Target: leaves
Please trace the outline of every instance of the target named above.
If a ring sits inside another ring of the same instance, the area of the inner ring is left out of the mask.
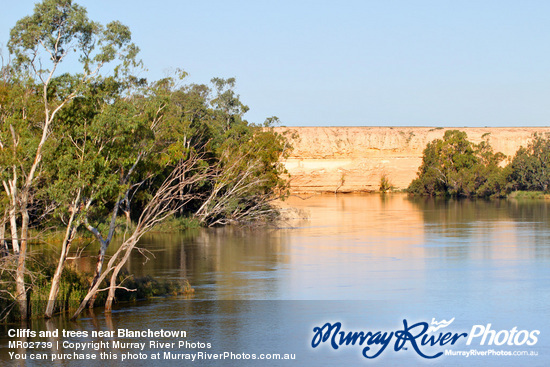
[[[418,176],[409,186],[408,191],[415,194],[452,196],[459,197],[481,197],[498,196],[504,193],[506,185],[505,171],[499,165],[504,158],[502,153],[494,153],[488,141],[484,141],[477,145],[468,141],[466,133],[456,130],[447,130],[444,135],[443,139],[438,139],[428,144],[424,151],[422,164],[419,169]]]
[[[532,139],[527,147],[521,147],[516,153],[511,163],[511,171],[509,176],[510,186],[515,190],[538,191],[544,191],[546,192],[550,190],[550,138],[538,134],[534,134]]]
[[[86,10],[77,4],[73,4],[71,0],[46,0],[35,5],[34,13],[19,20],[11,31],[8,46],[10,53],[15,54],[16,67],[31,68],[38,72],[51,72],[52,69],[40,70],[36,65],[46,65],[45,61],[39,64],[40,49],[46,54],[43,61],[48,59],[53,66],[60,62],[71,51],[78,49],[84,59],[93,49],[95,40],[94,36],[98,34],[100,27],[97,23],[91,22],[87,17]]]
[[[132,74],[133,69],[142,65],[137,59],[138,47],[132,43],[130,29],[116,20],[104,26],[88,19],[85,9],[69,0],[44,0],[35,6],[34,13],[19,20],[11,31],[8,47],[14,58],[13,65],[3,66],[0,83],[0,178],[4,190],[0,202],[4,207],[4,220],[9,216],[13,249],[19,251],[17,240],[21,240],[17,278],[18,299],[22,313],[26,315],[26,295],[24,273],[29,225],[44,226],[47,219],[67,226],[56,275],[61,274],[74,234],[85,226],[101,244],[94,281],[111,271],[118,272],[140,235],[174,212],[199,216],[206,225],[255,220],[273,216],[276,212],[269,202],[283,193],[287,186],[281,175],[284,170],[278,159],[288,148],[285,139],[269,127],[278,119],[272,118],[262,127],[249,124],[243,117],[248,110],[235,91],[235,79],[212,78],[213,88],[203,85],[178,86],[187,73],[178,69],[174,76],[151,83]],[[117,227],[117,218],[123,211],[128,223],[131,219],[138,220],[130,245],[113,271],[112,258],[106,271],[102,270],[105,254]],[[63,62],[71,56],[81,62],[81,72],[62,72]],[[55,301],[58,289],[52,285],[51,302]],[[112,63],[108,73],[101,73],[107,63]]]

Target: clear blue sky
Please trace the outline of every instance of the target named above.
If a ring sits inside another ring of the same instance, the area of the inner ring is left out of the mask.
[[[335,1],[257,1],[108,0],[82,0],[77,2],[87,8],[91,19],[104,23],[117,19],[131,28],[135,42],[141,49],[141,56],[148,69],[147,76],[154,80],[163,76],[169,68],[181,67],[189,73],[188,82],[207,83],[213,77],[237,77],[237,93],[250,108],[246,118],[251,122],[262,122],[268,116],[277,115],[286,126],[416,125],[429,126],[550,126],[550,1],[478,1],[399,1],[395,0]],[[5,1],[0,14],[0,44],[6,45],[9,31],[18,19],[32,12],[34,0]]]

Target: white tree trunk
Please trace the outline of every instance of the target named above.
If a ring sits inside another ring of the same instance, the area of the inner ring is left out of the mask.
[[[50,318],[52,317],[59,291],[61,277],[70,248],[73,239],[74,239],[76,232],[78,226],[74,223],[76,215],[77,215],[80,202],[80,190],[78,190],[77,196],[73,202],[71,208],[71,215],[68,222],[65,236],[63,241],[60,255],[56,270],[52,280],[50,292],[46,309],[44,314],[45,318]]]

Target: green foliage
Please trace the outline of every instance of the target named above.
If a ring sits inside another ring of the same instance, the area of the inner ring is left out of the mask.
[[[508,197],[509,199],[520,200],[546,200],[550,199],[550,195],[544,192],[540,191],[513,191]]]
[[[130,29],[117,21],[104,25],[89,20],[85,9],[69,0],[44,0],[35,6],[33,14],[18,21],[11,31],[8,46],[13,63],[2,67],[0,83],[0,179],[3,190],[0,196],[0,212],[13,231],[26,239],[29,227],[43,229],[52,225],[78,231],[89,230],[101,244],[103,255],[117,227],[140,217],[161,185],[177,167],[187,163],[185,174],[170,182],[178,189],[178,197],[169,189],[170,198],[158,204],[156,213],[171,213],[175,207],[188,224],[208,225],[249,222],[276,217],[277,211],[270,202],[287,194],[289,185],[282,177],[286,172],[279,160],[291,150],[285,138],[271,128],[279,120],[275,117],[268,118],[263,125],[251,124],[243,118],[248,109],[235,91],[235,78],[212,78],[212,86],[194,84],[182,86],[178,83],[187,75],[179,69],[174,76],[149,83],[131,73],[140,63],[137,59],[138,48],[132,43]],[[27,279],[36,300],[46,296],[52,275],[45,270],[35,279]],[[61,309],[70,308],[68,294],[77,294],[81,291],[61,281]],[[63,62],[71,57],[81,65],[80,73],[62,72]],[[24,286],[21,275],[24,268],[19,266],[17,287]],[[126,222],[117,219],[122,213],[126,214]],[[62,266],[66,260],[62,255],[58,261]],[[71,276],[71,271],[65,269],[66,276]]]
[[[61,313],[77,309],[89,286],[88,277],[84,274],[78,271],[74,265],[65,267],[60,284],[60,289],[55,309],[55,313]],[[51,278],[55,270],[57,260],[52,258],[47,258],[36,261],[38,268],[30,268],[37,276],[32,287],[30,300],[32,308],[31,312],[34,316],[43,315],[49,295],[51,283]]]
[[[31,307],[32,315],[39,316],[43,314],[48,299],[50,287],[50,281],[58,261],[51,257],[42,255],[30,257],[27,262],[28,269],[27,270],[26,280],[30,290],[30,295],[29,299]],[[89,286],[88,275],[81,272],[73,265],[66,268],[62,275],[61,284],[59,295],[56,303],[55,312],[64,312],[70,310],[76,309],[86,292]],[[4,311],[0,313],[0,321],[13,321],[18,320],[20,316],[16,307],[13,307],[15,303],[13,297],[15,290],[13,280],[16,264],[16,257],[10,256],[0,258],[0,281],[2,292],[0,292],[0,309]],[[100,302],[105,300],[105,297],[101,297]]]
[[[422,164],[419,169],[418,176],[409,186],[408,191],[415,194],[452,196],[459,197],[478,197],[501,196],[505,193],[507,171],[498,165],[504,158],[503,153],[494,153],[488,142],[484,141],[477,145],[468,141],[466,133],[456,130],[450,130],[445,132],[443,139],[438,139],[428,144],[424,151]]]
[[[126,271],[122,271],[118,278],[119,283],[123,288],[117,290],[116,295],[119,302],[146,300],[153,297],[192,294],[194,291],[187,280],[177,281],[168,281],[160,282],[150,276],[138,277],[131,275]],[[57,259],[50,257],[31,257],[28,262],[28,282],[31,287],[29,300],[32,314],[38,317],[44,313],[50,290],[50,282],[55,270]],[[59,294],[54,313],[61,313],[74,311],[78,307],[88,290],[91,275],[78,270],[75,265],[71,264],[65,268],[62,276]],[[4,271],[0,272],[0,283],[4,292],[0,292],[0,323],[4,321],[13,322],[20,318],[14,301],[8,292],[16,292],[10,275],[16,266],[16,258],[0,258],[0,268]],[[106,294],[101,292],[96,301],[97,306],[105,304]],[[105,283],[102,288],[108,287]]]
[[[196,230],[200,228],[200,224],[199,220],[194,217],[184,216],[180,216],[176,217],[174,216],[154,227],[152,231],[165,233],[172,232],[180,232],[192,230]]]
[[[136,277],[130,274],[126,271],[122,271],[119,275],[117,282],[122,288],[117,289],[116,294],[116,298],[118,302],[133,302],[141,300],[147,300],[154,297],[167,296],[174,296],[194,293],[194,291],[187,280],[179,281],[168,281],[160,282],[149,275],[141,277]]]
[[[7,321],[13,321],[19,318],[18,308],[16,306],[15,297],[16,293],[15,276],[17,265],[17,255],[11,255],[9,256],[4,256],[0,257],[0,322]]]
[[[429,143],[424,151],[423,162],[418,173],[418,178],[411,183],[408,189],[410,193],[430,195],[477,197],[503,196],[513,191],[525,191],[550,192],[550,137],[535,133],[527,147],[521,147],[516,153],[511,163],[505,167],[499,166],[505,156],[501,153],[494,153],[488,142],[484,141],[477,145],[468,141],[464,132],[451,130],[446,132],[444,138]],[[515,193],[511,197],[521,198],[534,196],[526,193]]]
[[[110,77],[95,82],[89,86],[87,92],[80,97],[76,98],[61,111],[46,154],[52,158],[45,160],[44,165],[47,176],[46,194],[49,199],[56,203],[69,203],[79,189],[86,200],[93,201],[93,205],[88,206],[85,214],[90,220],[101,221],[119,198],[132,184],[141,179],[146,170],[156,164],[155,156],[144,158],[146,154],[151,155],[155,153],[155,133],[150,127],[150,122],[144,110],[147,108],[139,98],[131,99],[122,98],[121,93],[124,89]],[[129,178],[127,174],[137,162],[136,175]],[[59,206],[60,211],[68,210],[67,206]]]
[[[127,98],[131,90],[142,82],[128,73],[140,63],[136,59],[138,48],[131,43],[131,33],[127,27],[116,21],[104,26],[88,19],[85,9],[69,0],[45,0],[35,5],[33,14],[20,19],[11,30],[8,48],[12,56],[13,63],[3,66],[0,86],[0,174],[6,196],[11,197],[11,206],[17,216],[30,215],[30,220],[41,223],[52,207],[62,215],[67,212],[78,193],[95,198],[95,205],[92,210],[108,206],[114,193],[120,192],[120,179],[115,179],[112,174],[128,165],[129,155],[119,154],[133,148],[128,142],[145,141],[132,120],[138,113]],[[81,63],[81,73],[62,73],[64,61],[73,58]],[[111,76],[101,75],[102,67],[109,63]],[[26,225],[20,229],[21,237],[27,230]],[[129,130],[134,136],[129,139]]]
[[[136,218],[156,187],[167,177],[178,161],[187,159],[192,151],[202,157],[194,172],[208,172],[208,178],[187,189],[186,194],[193,193],[196,197],[181,212],[190,216],[210,198],[209,205],[218,209],[200,221],[205,224],[231,217],[231,221],[247,220],[238,214],[257,206],[262,211],[268,207],[257,204],[270,195],[285,195],[289,185],[281,178],[285,171],[278,159],[290,150],[285,138],[270,127],[279,121],[276,117],[269,118],[262,126],[248,123],[243,117],[248,110],[235,91],[236,78],[212,78],[212,87],[194,84],[180,87],[179,82],[186,74],[179,69],[174,78],[166,78],[149,84],[128,74],[129,67],[136,64],[136,47],[132,45],[129,29],[116,21],[103,26],[88,19],[84,8],[70,1],[45,0],[36,6],[34,14],[20,20],[12,30],[9,48],[16,61],[5,79],[0,84],[1,113],[0,140],[3,144],[0,154],[1,174],[11,177],[11,166],[24,167],[30,164],[40,137],[44,113],[49,114],[52,122],[42,155],[38,181],[32,188],[34,203],[41,203],[31,214],[32,219],[41,217],[40,209],[54,208],[60,222],[75,208],[70,205],[80,192],[84,215],[96,228],[109,220],[107,213],[121,200],[125,200],[132,217]],[[83,73],[54,75],[54,71],[69,53],[76,53],[83,66]],[[94,72],[96,68],[117,58],[121,61],[114,66],[115,73],[107,77]],[[40,69],[33,67],[39,61]]]
[[[46,84],[50,74],[54,72],[60,62],[70,54],[75,53],[83,68],[84,75],[88,76],[96,73],[102,65],[113,61],[118,58],[121,62],[114,67],[115,75],[120,75],[130,67],[139,64],[135,59],[138,49],[131,41],[131,34],[128,28],[117,21],[112,22],[104,26],[88,19],[86,10],[71,0],[44,0],[35,5],[34,13],[19,20],[11,30],[8,45],[9,52],[14,55],[14,68],[20,72],[29,72],[35,74]]]
[[[5,179],[10,176],[14,165],[17,167],[21,166],[28,167],[30,164],[32,153],[36,148],[41,134],[41,128],[39,122],[44,116],[40,101],[40,97],[35,89],[26,82],[5,79],[0,81],[0,178]]]
[[[234,92],[235,78],[225,79],[213,78],[214,88],[194,84],[174,89],[175,84],[173,80],[167,79],[161,82],[168,92],[169,99],[164,116],[165,122],[160,129],[159,138],[166,146],[164,156],[166,160],[180,159],[182,152],[191,151],[198,152],[202,158],[196,169],[208,171],[208,177],[192,188],[195,198],[186,207],[186,214],[197,216],[202,224],[207,225],[235,222],[247,222],[262,217],[261,213],[272,215],[276,211],[269,204],[270,198],[286,195],[289,186],[282,177],[285,172],[279,158],[291,151],[285,137],[275,132],[272,127],[279,120],[275,117],[269,117],[262,126],[251,124],[243,119],[243,114],[249,109],[240,100],[238,95]]]
[[[513,190],[536,191],[542,191],[546,192],[550,191],[550,138],[539,134],[535,134],[527,147],[521,147],[516,153],[511,163],[511,171],[509,177],[510,186]]]

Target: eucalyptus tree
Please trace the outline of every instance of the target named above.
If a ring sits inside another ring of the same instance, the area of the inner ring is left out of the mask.
[[[85,146],[93,152],[90,162],[94,162],[92,179],[86,182],[86,196],[82,217],[85,228],[93,234],[100,244],[100,248],[90,289],[94,288],[102,273],[106,252],[111,243],[117,227],[117,219],[122,211],[126,214],[127,229],[130,221],[132,200],[136,195],[146,201],[151,198],[142,191],[164,168],[175,162],[166,158],[165,145],[159,139],[160,128],[163,124],[163,111],[166,107],[169,92],[160,83],[155,83],[151,86],[144,86],[140,92],[126,98],[117,97],[114,103],[104,106],[85,129],[93,134],[90,142],[81,141],[82,150]],[[106,217],[109,218],[106,228],[102,231],[100,227]],[[93,304],[95,294],[90,300],[90,308]]]
[[[275,132],[271,127],[280,121],[275,117],[268,118],[263,125],[252,124],[243,118],[248,109],[235,91],[236,82],[235,78],[212,78],[212,89],[205,86],[193,86],[177,94],[178,111],[186,111],[176,116],[175,120],[187,120],[187,133],[192,147],[205,152],[211,174],[199,189],[195,203],[193,215],[204,225],[210,226],[234,223],[253,222],[274,218],[278,211],[270,204],[273,200],[287,194],[288,184],[282,177],[285,171],[279,158],[288,154],[291,148],[284,136]],[[202,108],[197,107],[202,103]]]
[[[62,202],[79,200],[78,213],[73,226],[73,233],[80,224],[96,237],[100,245],[95,269],[85,302],[92,307],[102,281],[110,276],[110,291],[107,299],[106,310],[110,310],[117,285],[117,275],[140,237],[156,223],[171,212],[174,199],[180,207],[192,197],[187,187],[202,180],[207,171],[195,168],[199,155],[193,154],[176,124],[167,123],[164,112],[170,108],[171,100],[177,82],[175,78],[168,78],[149,84],[142,81],[129,90],[128,85],[113,78],[96,79],[85,93],[75,99],[59,116],[59,128],[53,135],[51,147],[55,159],[49,162],[47,171],[52,173],[48,187],[48,197],[57,198]],[[126,213],[126,229],[123,235],[122,244],[105,267],[104,263],[107,251],[119,226],[117,220],[121,213]],[[129,225],[131,214],[138,211],[131,209],[137,200],[143,214],[134,216],[138,223],[133,229]],[[55,299],[54,294],[50,297],[48,310],[52,310]],[[173,185],[177,185],[179,196],[176,201]],[[72,213],[64,213],[71,222]],[[54,290],[55,278],[51,285]],[[66,237],[72,238],[68,231]],[[64,263],[60,260],[58,268]]]
[[[510,174],[508,178],[510,189],[516,190],[537,191],[542,191],[546,192],[550,191],[550,137],[535,133],[532,138],[527,147],[520,147],[513,158],[510,167]]]
[[[216,77],[211,79],[217,94],[212,98],[210,102],[219,117],[223,122],[220,126],[224,132],[230,129],[235,122],[242,120],[243,115],[249,110],[249,107],[243,104],[240,100],[240,96],[236,94],[234,89],[237,80],[234,77],[225,79]]]
[[[53,131],[49,147],[51,159],[44,164],[48,182],[46,189],[48,199],[58,203],[65,203],[69,205],[58,205],[59,218],[65,218],[66,231],[56,272],[53,278],[45,317],[51,317],[59,287],[59,281],[72,241],[80,225],[86,227],[98,240],[100,247],[96,273],[100,272],[106,250],[115,233],[115,221],[124,198],[124,192],[130,191],[129,179],[143,154],[142,148],[150,141],[148,130],[137,116],[138,112],[134,103],[127,99],[121,98],[120,94],[124,89],[119,82],[114,82],[112,78],[100,80],[96,79],[87,92],[74,99],[59,115],[57,128]],[[103,222],[109,217],[108,232],[102,234],[97,224]]]
[[[226,224],[269,217],[276,212],[268,203],[287,188],[280,176],[283,170],[278,158],[289,149],[284,138],[273,132],[268,122],[264,127],[250,124],[242,117],[248,109],[234,91],[235,79],[212,78],[213,89],[203,85],[178,86],[176,78],[166,78],[150,84],[133,76],[131,70],[138,66],[136,46],[132,43],[129,29],[116,21],[103,26],[88,19],[85,9],[69,0],[44,0],[35,6],[34,13],[20,20],[11,31],[8,47],[14,61],[3,66],[0,84],[0,178],[4,190],[0,201],[7,209],[3,211],[2,228],[9,222],[12,248],[17,260],[15,296],[23,319],[27,316],[27,287],[25,273],[30,221],[50,214],[66,227],[56,271],[53,276],[45,317],[52,317],[62,272],[78,228],[89,230],[101,245],[91,286],[78,312],[87,304],[91,306],[103,280],[111,277],[106,308],[110,309],[113,301],[117,275],[141,236],[154,225],[176,211],[197,216],[204,225]],[[123,212],[128,222],[135,220],[135,228],[124,232],[122,244],[106,264],[105,255],[117,229],[117,219]],[[178,70],[178,79],[186,76]]]
[[[196,169],[202,156],[189,151],[184,158],[178,159],[168,175],[158,187],[152,186],[150,190],[146,190],[150,196],[138,217],[134,228],[129,236],[124,238],[122,243],[110,258],[107,264],[100,272],[97,280],[90,289],[73,315],[72,319],[76,318],[101,289],[100,288],[101,282],[110,276],[109,290],[105,306],[105,311],[110,313],[115,297],[115,290],[119,288],[129,289],[117,284],[117,278],[122,268],[135,248],[140,238],[157,224],[161,222],[169,216],[176,213],[180,208],[195,197],[195,193],[190,189],[198,182],[203,181],[209,174],[208,169]]]
[[[426,148],[424,149],[422,163],[418,171],[418,177],[412,181],[408,188],[409,193],[434,196],[438,195],[460,197],[479,197],[500,196],[504,195],[506,184],[506,172],[499,164],[506,158],[501,152],[495,153],[487,140],[477,144],[468,141],[466,132],[455,130],[447,130],[442,139],[437,139],[427,144]]]
[[[23,101],[17,121],[3,118],[1,154],[5,156],[11,155],[11,165],[2,165],[2,185],[10,202],[9,216],[13,243],[19,247],[16,277],[16,297],[22,318],[27,318],[27,298],[24,275],[29,233],[29,212],[33,197],[38,189],[37,182],[43,173],[42,166],[47,145],[56,126],[60,112],[87,90],[87,86],[99,77],[105,65],[114,64],[111,70],[114,78],[123,78],[129,69],[136,65],[137,47],[132,43],[129,29],[119,22],[112,22],[104,26],[88,19],[85,9],[69,0],[45,0],[35,5],[34,13],[19,20],[11,31],[8,48],[14,60],[8,68],[12,79],[16,84],[26,86],[25,93],[36,97],[41,108],[40,114],[27,115],[28,101]],[[74,200],[69,203],[70,211],[76,214],[81,196],[77,194]],[[78,64],[80,72],[70,74]],[[72,224],[68,224],[67,231],[71,232]],[[59,87],[53,91],[52,86],[57,83]],[[68,65],[64,71],[62,65]]]

